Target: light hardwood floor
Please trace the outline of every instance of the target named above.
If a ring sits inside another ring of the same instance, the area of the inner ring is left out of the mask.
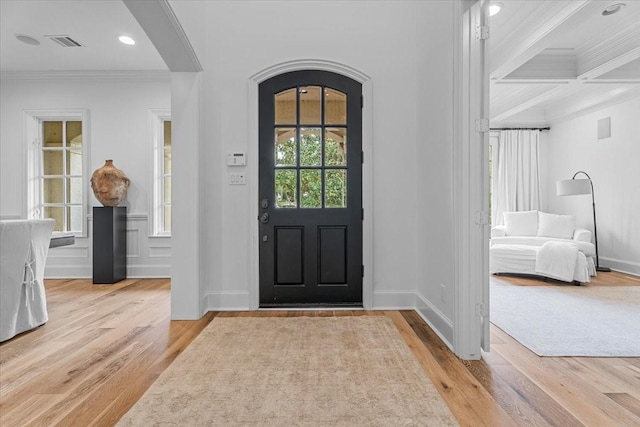
[[[208,313],[199,321],[169,321],[170,280],[149,279],[137,280],[129,279],[114,285],[92,285],[90,280],[46,280],[50,320],[46,325],[0,344],[0,426],[111,426],[133,405],[160,374],[216,316],[328,316],[383,315],[391,318],[461,425],[468,426],[582,426],[640,426],[640,358],[540,358],[496,327],[492,327],[492,350],[479,361],[466,362],[457,359],[413,311],[273,311]],[[591,285],[640,285],[640,278],[614,273],[601,274]],[[499,277],[491,280],[505,280],[515,285],[554,285],[530,279]]]

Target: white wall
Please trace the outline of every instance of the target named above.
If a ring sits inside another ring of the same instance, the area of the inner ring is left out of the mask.
[[[127,234],[128,277],[168,277],[170,269],[170,238],[149,237],[149,217],[153,163],[148,109],[170,109],[171,89],[169,74],[162,77],[155,74],[120,74],[115,78],[106,74],[82,77],[26,78],[19,76],[4,76],[0,82],[1,105],[0,128],[0,217],[5,218],[18,218],[26,216],[26,162],[23,126],[23,110],[62,109],[88,109],[90,114],[90,169],[87,173],[87,192],[90,196],[88,214],[88,237],[76,239],[76,245],[52,249],[49,253],[46,271],[46,277],[92,277],[92,225],[91,218],[92,206],[101,206],[89,189],[89,179],[92,172],[103,165],[106,159],[113,159],[116,166],[125,172],[132,182],[123,206],[127,206],[128,217]]]
[[[375,307],[415,308],[417,291],[448,317],[453,311],[453,297],[441,301],[439,283],[446,283],[451,296],[452,276],[451,180],[452,168],[450,154],[452,118],[452,51],[453,1],[409,2],[366,2],[358,1],[324,2],[320,8],[316,2],[206,2],[173,1],[172,5],[204,68],[203,76],[205,123],[201,151],[206,166],[203,172],[202,239],[210,244],[203,246],[204,293],[212,309],[249,307],[251,261],[246,245],[258,245],[252,239],[252,228],[258,226],[252,210],[257,200],[250,199],[249,186],[229,186],[223,156],[230,151],[251,151],[247,128],[255,112],[249,111],[248,80],[252,75],[282,62],[299,59],[333,61],[354,68],[371,77],[373,95],[364,103],[372,103],[373,115],[373,212],[366,212],[373,220],[373,298]],[[257,182],[257,176],[248,175],[246,180]]]
[[[418,264],[417,296],[431,305],[426,310],[436,310],[446,325],[436,325],[441,332],[445,329],[452,334],[454,287],[452,256],[454,252],[453,232],[454,228],[453,202],[452,145],[453,135],[454,51],[453,10],[446,5],[423,2],[419,5],[417,16],[419,16],[416,45],[417,53],[417,76],[416,87],[420,94],[417,101],[416,116],[417,127],[416,131],[417,193],[418,201],[416,223],[417,234],[416,249]],[[440,35],[437,43],[433,43],[434,32]]]
[[[551,212],[577,215],[578,225],[593,230],[592,206],[590,196],[557,197],[555,190],[555,180],[571,179],[576,171],[585,171],[592,178],[595,196],[600,264],[622,271],[640,275],[640,99],[634,99],[563,122],[552,124],[551,129],[543,138],[544,162],[546,166],[546,198],[544,206]],[[597,140],[597,120],[611,117],[611,138]],[[576,178],[586,178],[581,174]]]

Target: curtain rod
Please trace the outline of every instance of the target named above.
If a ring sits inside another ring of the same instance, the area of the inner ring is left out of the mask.
[[[535,130],[546,131],[550,130],[550,127],[536,128],[530,127],[532,128],[490,128],[491,131],[506,130]]]

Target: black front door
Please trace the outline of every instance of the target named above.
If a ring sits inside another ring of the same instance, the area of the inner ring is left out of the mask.
[[[324,71],[299,71],[279,75],[259,84],[259,169],[260,307],[317,304],[362,306],[362,151],[361,84],[347,77]]]

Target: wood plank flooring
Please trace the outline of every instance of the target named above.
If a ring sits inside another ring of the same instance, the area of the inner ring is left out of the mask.
[[[46,280],[50,321],[46,325],[0,344],[0,426],[112,426],[132,406],[155,380],[215,316],[343,316],[362,315],[389,316],[462,426],[640,426],[640,358],[540,358],[496,327],[492,327],[492,352],[483,354],[481,361],[462,361],[456,358],[414,311],[295,311],[209,312],[199,321],[170,321],[170,282],[166,279],[128,280],[113,285],[92,285],[90,280]],[[602,273],[591,285],[640,285],[640,278],[619,273]],[[517,285],[554,285],[528,278],[511,278],[502,276],[491,280],[502,280]]]

